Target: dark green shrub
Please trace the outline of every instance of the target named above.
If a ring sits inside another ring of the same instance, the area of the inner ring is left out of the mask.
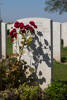
[[[0,94],[0,100],[20,100],[18,90],[16,89],[6,89],[8,90],[1,91]]]
[[[9,58],[5,60],[2,60],[0,63],[0,90],[4,90],[10,88],[19,88],[17,87],[25,82],[29,83],[27,84],[33,83],[31,82],[33,81],[35,77],[33,75],[33,78],[31,77],[30,77],[34,72],[35,71],[31,72],[31,74],[28,79],[26,76],[26,73],[25,73],[28,67],[30,70],[30,66],[28,66],[26,62],[22,60],[23,61],[19,61],[15,58]],[[30,79],[32,78],[32,80]]]
[[[34,100],[34,97],[36,97],[36,98],[35,100],[39,100],[38,97],[39,99],[39,94],[41,90],[39,87],[38,85],[37,87],[38,83],[36,81],[36,75],[34,71],[34,69],[29,66],[28,66],[26,62],[22,60],[23,61],[18,61],[17,59],[13,57],[14,58],[8,58],[4,60],[0,61],[0,100]],[[27,76],[25,75],[29,73],[28,71],[27,73],[27,69],[29,69],[30,73],[30,74],[28,78]]]
[[[58,82],[57,81],[53,82],[46,90],[46,93],[49,98],[49,100],[67,100],[67,85],[65,85],[61,82]]]
[[[46,100],[42,98],[45,96],[43,95],[42,97],[42,93],[43,93],[41,89],[40,90],[39,86],[29,86],[28,84],[24,83],[22,86],[21,84],[17,90],[17,88],[13,89],[13,88],[5,90],[0,92],[0,99],[3,100]]]
[[[7,35],[9,35],[10,30],[8,28],[7,32]]]
[[[23,100],[29,100],[30,90],[30,86],[24,83],[23,85],[19,86],[19,90],[18,88],[20,99]]]
[[[42,91],[39,86],[31,86],[25,83],[23,85],[19,86],[19,90],[18,88],[20,99],[23,100],[42,100],[42,96],[41,98]]]
[[[32,87],[31,89],[30,98],[29,96],[30,100],[38,100],[38,97],[39,99],[41,94],[40,93],[40,89],[37,85],[36,87]]]

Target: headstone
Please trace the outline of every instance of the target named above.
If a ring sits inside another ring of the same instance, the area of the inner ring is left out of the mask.
[[[52,34],[51,21],[50,19],[40,18],[26,18],[18,20],[20,22],[25,22],[23,23],[28,24],[30,20],[31,21],[35,21],[35,22],[38,27],[38,33],[36,32],[35,38],[32,42],[30,46],[31,47],[25,48],[25,54],[22,55],[22,59],[23,59],[28,62],[26,63],[28,64],[33,67],[34,67],[37,75],[39,84],[42,89],[47,88],[50,83],[51,83],[52,77],[52,68],[53,56],[52,58],[53,52],[53,40],[52,36],[53,36]],[[14,42],[13,47],[13,51],[14,53],[19,52],[18,47],[18,42]],[[19,35],[18,39],[19,38],[18,40],[22,39],[21,38]]]
[[[62,33],[63,45],[65,47],[67,47],[67,21],[66,23],[62,23]]]
[[[6,58],[6,34],[7,36],[6,31],[6,24],[5,23],[1,23],[1,37],[2,49],[2,58]]]
[[[60,62],[61,60],[61,24],[57,22],[53,22],[53,57],[55,60]]]
[[[2,49],[1,38],[1,23],[2,21],[0,19],[0,59],[2,56]]]
[[[7,30],[11,30],[14,26],[14,24],[7,24]]]

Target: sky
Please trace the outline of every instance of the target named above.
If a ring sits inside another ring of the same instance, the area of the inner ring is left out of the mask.
[[[55,12],[56,13],[49,13],[45,11],[44,12],[45,4],[45,0],[0,0],[0,3],[3,5],[0,5],[0,15],[3,21],[6,22],[13,22],[19,19],[29,17],[37,17],[41,18],[39,17],[47,18],[51,19],[57,22],[67,22],[67,13],[62,13],[64,14],[60,15],[59,14]]]

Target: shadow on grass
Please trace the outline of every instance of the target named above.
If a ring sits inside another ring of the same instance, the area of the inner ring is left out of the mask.
[[[67,62],[67,47],[64,47],[64,42],[62,38],[61,40],[61,62],[63,63]]]
[[[67,58],[66,57],[62,57],[61,60],[62,63],[67,62]]]
[[[57,80],[57,82],[61,82],[64,86],[65,83],[67,86],[67,81]],[[54,81],[55,81],[55,80],[54,79]]]

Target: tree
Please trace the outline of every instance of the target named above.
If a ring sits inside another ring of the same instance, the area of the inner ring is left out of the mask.
[[[63,12],[67,12],[67,0],[46,0],[45,2],[46,4],[45,11],[49,11],[52,12],[56,11],[57,12],[58,10],[59,14],[62,14]]]

